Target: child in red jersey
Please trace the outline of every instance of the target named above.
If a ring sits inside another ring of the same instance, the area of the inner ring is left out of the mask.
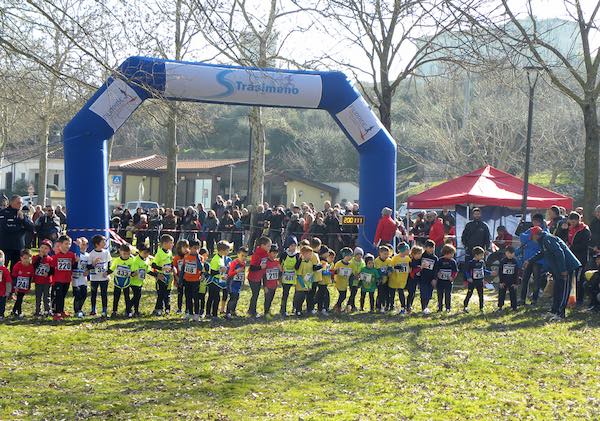
[[[53,258],[49,254],[52,249],[52,243],[48,240],[43,240],[39,248],[39,254],[32,259],[34,270],[33,282],[35,283],[35,293],[36,295],[35,310],[34,316],[38,317],[42,315],[47,316],[50,314],[51,307],[50,296],[50,287],[52,280],[52,264]],[[42,302],[43,304],[43,314],[42,311]]]
[[[245,247],[240,247],[237,252],[238,254],[236,259],[231,262],[228,271],[228,279],[229,299],[227,305],[226,318],[230,319],[236,316],[236,309],[240,294],[241,289],[243,286],[245,279],[246,261],[248,253],[248,249]]]
[[[32,279],[34,275],[34,269],[31,262],[32,258],[32,252],[28,249],[23,249],[20,254],[20,261],[15,264],[12,269],[12,277],[14,280],[14,287],[17,297],[12,311],[12,315],[17,318],[23,318],[22,309],[23,297],[30,291]]]
[[[269,252],[265,270],[264,281],[264,289],[265,293],[264,306],[264,313],[265,317],[270,317],[270,309],[277,288],[281,281],[282,271],[280,263],[278,259],[279,250],[277,244],[272,244]]]
[[[270,238],[262,236],[257,241],[257,246],[251,257],[248,279],[252,294],[249,307],[248,314],[252,317],[260,317],[257,313],[257,304],[261,287],[265,272],[271,246],[271,242]]]
[[[9,271],[4,264],[5,260],[4,252],[0,249],[0,320],[4,320],[6,302],[7,296],[10,292],[12,281],[11,276]]]
[[[58,251],[53,258],[53,265],[54,273],[53,278],[55,291],[54,320],[60,320],[70,315],[64,311],[65,298],[72,280],[73,269],[77,266],[77,256],[73,252],[69,250],[72,242],[70,237],[63,235],[56,241],[59,245]]]

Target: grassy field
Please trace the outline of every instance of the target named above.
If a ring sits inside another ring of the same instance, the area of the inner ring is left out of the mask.
[[[351,314],[323,318],[217,321],[186,322],[174,315],[169,318],[146,317],[139,319],[40,321],[30,319],[1,322],[0,419],[145,419],[168,418],[227,419],[418,419],[563,418],[600,419],[600,322],[597,315],[573,312],[566,322],[550,325],[542,319],[542,309],[495,313],[492,294],[483,315],[458,313],[401,318],[396,315]],[[149,287],[143,298],[147,314],[155,298]],[[31,315],[33,296],[27,296],[25,312]],[[246,310],[249,291],[244,291],[240,309]],[[458,310],[460,293],[456,293],[453,305]]]

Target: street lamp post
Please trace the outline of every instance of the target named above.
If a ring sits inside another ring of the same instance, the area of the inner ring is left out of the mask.
[[[526,71],[529,90],[528,95],[529,99],[527,129],[525,162],[524,179],[522,202],[521,209],[522,217],[521,221],[524,223],[526,218],[528,194],[529,176],[530,166],[531,144],[534,97],[535,88],[539,77],[540,72],[543,68],[535,66],[528,66],[523,69]]]

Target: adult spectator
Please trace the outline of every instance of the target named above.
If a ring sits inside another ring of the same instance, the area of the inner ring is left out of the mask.
[[[0,210],[7,208],[9,204],[9,200],[7,196],[4,194],[2,194],[0,198]]]
[[[585,275],[583,269],[587,266],[588,260],[588,256],[591,234],[588,227],[581,219],[581,215],[576,212],[571,212],[568,217],[568,223],[569,227],[568,234],[568,244],[571,250],[582,266],[576,273],[576,291],[577,305],[583,304],[584,298],[584,293]]]
[[[13,265],[20,261],[20,251],[25,248],[25,237],[27,233],[34,231],[34,227],[30,219],[26,218],[22,210],[21,210],[23,203],[21,196],[16,195],[11,197],[8,207],[0,211],[0,248],[5,252],[5,266],[12,269]]]
[[[219,194],[216,198],[215,202],[212,206],[212,209],[215,213],[216,218],[219,219],[221,218],[225,210],[225,205],[224,201],[220,195]]]
[[[244,240],[245,242],[249,242],[251,231],[250,229],[251,217],[250,211],[246,208],[243,208],[241,212],[241,224],[243,232]]]
[[[201,226],[203,226],[206,218],[207,217],[207,213],[202,203],[198,203],[197,206],[197,212],[198,220]]]
[[[196,235],[198,230],[197,219],[197,215],[193,206],[189,206],[185,211],[181,221],[181,225],[182,233],[180,238],[190,241],[196,238]]]
[[[309,229],[309,234],[311,237],[318,238],[323,242],[325,242],[327,234],[327,227],[325,226],[323,214],[322,212],[317,212],[314,222],[311,225]]]
[[[152,208],[150,212],[148,219],[148,234],[150,250],[152,254],[156,253],[159,244],[159,240],[163,226],[163,218],[160,214],[158,208]]]
[[[29,248],[30,249],[36,247],[36,242],[35,240],[36,236],[34,230],[30,230],[26,232],[25,239],[25,248]],[[23,206],[22,210],[24,215],[24,218],[28,220],[31,224],[35,226],[32,219],[30,215],[30,210],[29,206],[25,205],[27,206]]]
[[[426,234],[425,223],[425,216],[424,212],[418,212],[415,220],[412,227],[411,232],[415,239],[417,245],[423,246],[427,238]]]
[[[300,223],[300,215],[294,212],[291,216],[289,221],[286,227],[286,239],[292,236],[300,239],[304,230],[303,224]]]
[[[135,214],[133,214],[133,221],[134,225],[138,225],[141,219],[141,217],[144,213],[144,212],[143,208],[139,207],[136,210]]]
[[[540,290],[545,286],[541,284],[544,280],[544,270],[545,260],[542,258],[535,262],[531,262],[523,271],[523,276],[521,288],[521,301],[524,305],[526,302],[531,277],[533,276],[532,298],[531,301],[532,305],[536,305],[539,295]],[[540,251],[540,244],[532,238],[532,228],[538,227],[547,232],[547,228],[543,215],[538,213],[532,216],[532,222],[533,226],[519,235],[519,240],[520,238],[523,261],[528,261]]]
[[[204,225],[204,229],[206,233],[206,238],[207,248],[210,255],[214,255],[215,244],[217,240],[218,236],[218,232],[219,221],[214,210],[209,210]]]
[[[45,215],[39,217],[35,224],[35,229],[37,233],[40,245],[43,240],[49,240],[53,242],[57,240],[59,235],[61,231],[61,227],[60,218],[56,215],[54,210],[51,206],[47,206],[46,209]]]
[[[382,209],[381,216],[377,226],[373,244],[376,247],[383,244],[391,244],[396,234],[397,226],[395,219],[392,216],[393,212],[391,208],[386,207]]]
[[[233,199],[233,208],[236,209],[241,209],[243,204],[238,194],[234,194]]]
[[[234,226],[232,233],[232,238],[233,246],[236,253],[242,245],[243,233],[244,230],[241,217],[241,213],[239,209],[234,209],[232,213],[232,217]]]
[[[162,230],[166,233],[175,236],[175,231],[177,228],[178,222],[178,218],[174,213],[172,208],[166,208],[162,223]]]
[[[120,219],[120,227],[121,227],[118,233],[121,237],[125,238],[126,234],[126,230],[129,225],[129,224],[132,219],[132,215],[129,209],[124,209]]]
[[[478,246],[487,251],[490,247],[491,241],[489,228],[487,224],[481,220],[481,210],[475,207],[472,211],[472,220],[466,224],[461,237],[463,245],[465,249],[465,261],[468,262],[473,258],[472,253],[473,248]]]
[[[221,218],[219,223],[220,239],[230,242],[232,241],[232,233],[234,229],[234,221],[230,212],[227,208],[223,214],[222,218]]]
[[[444,223],[442,218],[439,218],[436,212],[432,211],[428,216],[431,221],[432,221],[430,231],[429,229],[428,239],[434,241],[436,246],[435,251],[436,255],[440,256],[441,250],[444,244],[445,232],[445,228]]]
[[[284,220],[285,216],[283,208],[277,207],[272,210],[271,214],[267,218],[270,223],[270,227],[269,236],[274,244],[282,245],[282,233]]]
[[[258,238],[262,237],[262,232],[264,227],[264,223],[266,216],[265,209],[263,205],[258,205],[256,208],[256,212],[253,219],[251,214],[251,233],[249,241],[249,247],[252,253],[254,250],[254,244]]]
[[[553,277],[553,298],[550,313],[552,315],[551,320],[559,320],[565,318],[565,312],[571,288],[572,281],[575,271],[581,267],[581,264],[563,240],[559,237],[545,232],[539,227],[532,227],[531,230],[532,239],[539,242],[540,246],[540,251],[529,260],[524,262],[525,269],[531,263],[533,263],[544,257],[547,266]]]
[[[44,215],[44,211],[43,211],[41,206],[39,205],[37,205],[31,219],[32,219],[33,223],[35,224],[39,218],[40,217]]]
[[[325,220],[325,224],[327,228],[328,237],[327,244],[331,249],[337,252],[341,249],[342,245],[342,239],[341,232],[342,234],[340,215],[338,208],[333,208],[330,212],[326,214]]]
[[[567,221],[561,214],[561,208],[555,205],[548,210],[548,217],[549,221],[548,225],[548,229],[551,234],[557,236],[563,240],[563,242],[568,242],[568,225]]]
[[[589,226],[591,233],[590,247],[594,254],[600,253],[600,205],[595,208],[594,216]]]
[[[444,207],[442,211],[441,217],[443,221],[446,235],[447,234],[449,234],[451,228],[455,226],[456,224],[454,216],[452,214],[447,207]]]
[[[67,222],[66,220],[67,220],[66,212],[61,205],[57,205],[55,209],[55,213],[59,218],[61,226],[66,226]]]

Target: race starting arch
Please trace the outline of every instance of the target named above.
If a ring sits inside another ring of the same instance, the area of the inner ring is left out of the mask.
[[[365,224],[360,228],[359,245],[370,251],[376,228],[383,207],[395,209],[396,179],[396,143],[346,76],[340,72],[299,71],[275,69],[263,69],[178,61],[141,57],[130,57],[123,62],[116,73],[99,89],[67,125],[64,130],[64,145],[66,188],[66,204],[68,211],[68,229],[72,237],[106,234],[109,227],[107,141],[131,115],[144,100],[151,98],[172,100],[241,105],[314,109],[323,109],[329,113],[358,151],[360,158],[359,201],[361,212],[366,217]]]

